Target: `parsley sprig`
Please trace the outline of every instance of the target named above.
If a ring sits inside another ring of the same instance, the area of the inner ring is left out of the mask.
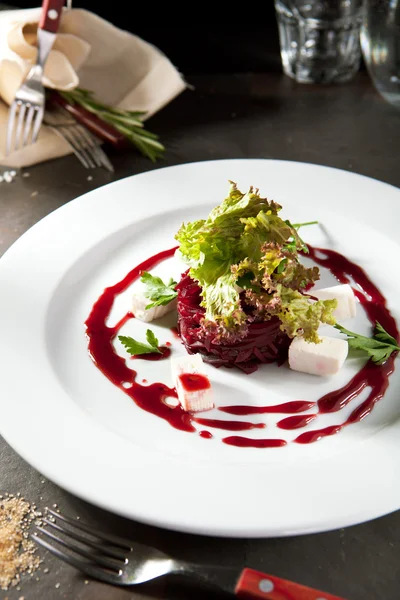
[[[368,337],[349,331],[337,323],[334,327],[347,336],[348,342],[350,348],[357,349],[366,352],[374,364],[381,365],[390,357],[393,352],[400,350],[400,348],[396,340],[388,333],[386,331],[379,322],[376,322],[373,337]]]
[[[154,276],[148,272],[144,271],[141,276],[141,281],[146,285],[146,289],[144,293],[145,297],[152,301],[145,308],[147,310],[153,307],[166,305],[177,297],[177,292],[174,288],[177,284],[172,278],[165,284],[160,277]]]
[[[129,354],[136,356],[136,355],[156,353],[162,354],[158,346],[159,342],[154,333],[149,329],[146,330],[146,336],[147,344],[136,340],[129,336],[118,336],[118,338],[124,346]]]

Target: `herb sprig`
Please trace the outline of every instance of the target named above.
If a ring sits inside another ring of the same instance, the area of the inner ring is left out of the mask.
[[[373,337],[367,337],[350,331],[338,324],[335,325],[335,328],[348,337],[348,343],[350,348],[357,349],[366,352],[373,362],[378,365],[383,364],[390,357],[393,352],[400,350],[400,348],[396,340],[391,336],[386,331],[379,322],[376,322]]]
[[[136,355],[156,353],[162,354],[158,346],[159,342],[154,333],[149,329],[146,330],[146,336],[147,344],[136,340],[129,336],[118,336],[118,338],[124,346],[129,354],[136,356]]]
[[[59,91],[60,95],[71,104],[78,104],[104,121],[112,125],[132,143],[138,148],[140,152],[154,162],[163,155],[165,148],[159,141],[159,137],[155,134],[146,130],[143,123],[143,117],[146,113],[139,111],[129,111],[115,108],[97,101],[94,97],[91,91],[76,87],[73,91]]]
[[[166,305],[176,298],[177,294],[175,287],[178,284],[172,278],[165,284],[160,277],[154,276],[144,270],[141,277],[141,281],[145,284],[147,289],[144,293],[145,297],[152,301],[152,302],[145,307],[146,310],[156,306],[161,306]]]

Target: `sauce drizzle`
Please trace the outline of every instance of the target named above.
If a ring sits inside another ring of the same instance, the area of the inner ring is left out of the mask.
[[[302,428],[310,423],[317,418],[317,414],[309,414],[305,415],[296,415],[284,418],[277,423],[277,427],[281,429],[288,430],[292,430]]]
[[[243,421],[225,420],[194,417],[193,416],[193,421],[204,426],[209,427],[216,428],[224,430],[237,431],[241,431],[253,429],[258,428],[264,428],[267,426],[263,423],[255,423]]]
[[[119,282],[105,289],[94,305],[85,323],[89,355],[101,372],[135,402],[138,407],[163,419],[176,429],[189,432],[197,432],[194,423],[210,428],[237,431],[266,427],[264,423],[202,418],[184,411],[180,404],[172,406],[167,403],[168,398],[177,398],[176,390],[160,383],[142,386],[137,380],[137,372],[127,367],[125,358],[119,356],[114,350],[113,341],[121,327],[134,316],[131,312],[126,313],[115,326],[109,327],[106,323],[116,297],[123,292],[146,271],[174,255],[176,246],[149,258],[133,269]],[[283,414],[292,415],[280,420],[277,425],[279,429],[292,430],[304,427],[317,418],[317,414],[299,414],[317,408],[319,413],[337,413],[362,393],[366,388],[370,389],[367,398],[353,410],[345,423],[303,432],[294,441],[300,444],[313,443],[325,437],[336,434],[345,426],[362,420],[372,411],[375,403],[381,399],[387,390],[390,375],[394,372],[396,353],[393,353],[383,366],[377,366],[369,360],[346,385],[323,396],[317,403],[304,400],[296,400],[270,406],[249,406],[243,405],[219,407],[219,411],[236,416],[263,414]],[[394,319],[387,307],[385,298],[369,278],[363,269],[342,255],[332,250],[309,247],[309,257],[315,262],[330,271],[340,283],[355,283],[354,292],[373,326],[378,320],[391,336],[399,341],[399,333]],[[229,436],[222,439],[225,444],[241,447],[268,448],[285,446],[287,442],[281,439],[254,439],[241,436]],[[160,360],[168,357],[171,351],[169,343],[160,348],[161,354],[156,353],[131,357],[145,360]],[[187,381],[186,386],[194,386],[197,390],[204,389],[204,382]],[[197,435],[210,440],[213,436],[208,430],[201,430]],[[177,337],[176,327],[170,330]]]
[[[226,413],[234,415],[268,414],[278,413],[291,414],[303,412],[311,409],[317,406],[315,402],[300,401],[298,400],[275,405],[258,407],[260,406],[235,405],[219,407],[219,410]]]

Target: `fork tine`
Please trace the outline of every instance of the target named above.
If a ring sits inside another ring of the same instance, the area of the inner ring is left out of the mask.
[[[100,565],[117,573],[120,573],[122,565],[121,564],[117,564],[117,560],[104,558],[92,553],[89,551],[84,549],[77,545],[71,540],[66,541],[58,536],[48,531],[44,528],[37,526],[36,530],[44,535],[55,541],[59,544],[65,547],[71,551],[81,556],[90,560],[98,565]],[[66,534],[68,532],[62,532]]]
[[[85,128],[80,125],[75,125],[74,129],[79,136],[86,148],[89,153],[98,167],[102,166],[101,160],[100,160],[97,152],[96,151],[96,145],[92,136],[85,129]]]
[[[98,533],[91,527],[83,523],[75,521],[56,512],[51,509],[47,509],[47,512],[51,514],[55,517],[65,522],[74,527],[91,535],[96,538],[109,543],[115,546],[120,547],[126,551],[131,551],[132,547],[128,540],[109,534],[103,533],[105,532]]]
[[[31,534],[31,538],[40,545],[52,553],[52,554],[91,577],[101,580],[108,583],[119,583],[119,575],[103,571],[101,568],[97,568],[53,546],[45,540],[33,533]]]
[[[91,168],[87,160],[85,155],[82,153],[80,148],[76,144],[75,140],[70,135],[68,126],[63,127],[60,126],[51,128],[60,136],[65,138],[70,145],[74,153],[84,167],[87,169]]]
[[[44,107],[39,107],[38,109],[33,128],[32,139],[32,143],[35,143],[37,139],[43,119],[44,113]]]
[[[99,145],[98,149],[101,157],[102,163],[105,168],[112,173],[116,172],[115,171],[113,166],[111,162],[106,154]]]
[[[17,126],[15,137],[14,146],[14,150],[18,150],[19,149],[22,136],[23,125],[25,113],[27,108],[25,103],[20,102],[19,105],[19,110]]]
[[[11,152],[13,137],[15,121],[16,112],[17,108],[17,102],[14,100],[11,105],[9,114],[8,123],[7,133],[6,150],[6,156],[8,156]]]
[[[27,145],[29,137],[31,130],[31,126],[34,115],[35,109],[35,107],[31,105],[29,108],[26,120],[25,125],[23,136],[23,140],[22,145],[25,146]]]
[[[113,166],[105,153],[101,147],[97,140],[84,126],[78,125],[79,129],[86,140],[89,147],[92,148],[92,154],[97,163],[99,167],[104,166],[108,171],[114,172]]]
[[[81,151],[85,156],[91,167],[91,168],[95,168],[100,165],[95,162],[94,157],[92,152],[88,146],[84,137],[79,129],[79,126],[73,125],[70,129],[69,133],[73,138]]]
[[[87,545],[96,550],[114,558],[122,560],[125,564],[126,560],[126,552],[118,551],[108,547],[103,546],[98,543],[91,540],[77,533],[62,527],[46,518],[42,520],[49,526],[62,533],[63,533],[80,542]]]

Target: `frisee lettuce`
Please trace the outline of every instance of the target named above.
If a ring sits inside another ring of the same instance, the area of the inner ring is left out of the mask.
[[[252,320],[267,320],[276,315],[281,320],[281,329],[291,337],[301,334],[308,341],[319,341],[317,332],[320,322],[335,324],[332,312],[338,303],[334,300],[311,302],[300,291],[319,279],[318,267],[307,268],[299,262],[299,251],[307,252],[307,247],[296,231],[300,225],[294,226],[279,216],[282,207],[275,202],[261,197],[258,190],[251,187],[247,193],[240,192],[235,183],[231,181],[229,194],[221,204],[213,209],[206,219],[182,224],[176,235],[182,260],[190,267],[189,274],[201,287],[201,305],[205,310],[204,328],[214,328],[220,337],[228,340],[246,336],[248,322]]]

